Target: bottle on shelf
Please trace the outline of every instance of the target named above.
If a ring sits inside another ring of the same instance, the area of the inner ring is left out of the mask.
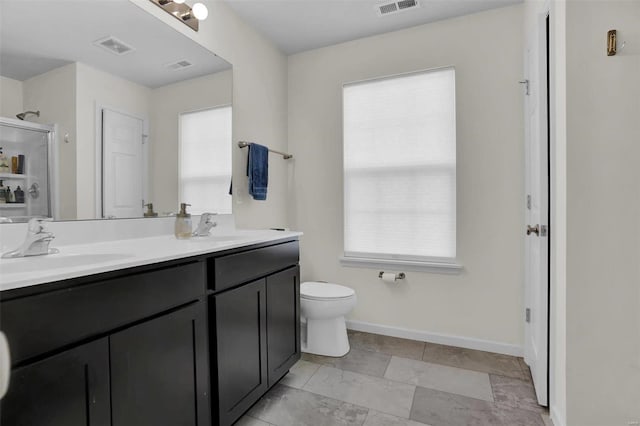
[[[21,154],[19,154],[18,157],[18,169],[17,173],[20,174],[24,174],[25,172],[25,155]]]
[[[10,188],[10,186],[7,186],[5,191],[5,195],[6,203],[14,203],[15,201],[13,193]]]
[[[25,201],[25,194],[23,190],[22,190],[19,185],[16,190],[14,192],[14,198],[16,203],[24,203]]]
[[[0,180],[0,204],[5,204],[6,202],[6,189],[3,184],[3,182],[4,181]]]
[[[3,153],[3,149],[4,148],[0,147],[0,173],[10,173],[10,167],[8,157]]]

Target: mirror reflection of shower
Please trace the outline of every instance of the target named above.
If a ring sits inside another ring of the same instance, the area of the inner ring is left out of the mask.
[[[16,117],[21,120],[25,120],[25,118],[29,115],[34,115],[38,117],[40,116],[40,112],[39,110],[37,111],[27,111],[17,114]]]
[[[9,222],[25,222],[34,217],[56,217],[55,212],[56,200],[55,187],[56,165],[55,156],[56,150],[55,125],[40,124],[29,121],[0,117],[0,186],[0,223]],[[18,115],[26,116],[34,111],[27,111]]]

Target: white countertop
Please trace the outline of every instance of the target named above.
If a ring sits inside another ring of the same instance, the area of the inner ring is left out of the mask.
[[[195,256],[256,244],[279,241],[299,237],[302,232],[264,230],[237,230],[227,234],[218,234],[214,231],[210,237],[193,238],[186,240],[178,240],[172,235],[82,244],[59,246],[51,245],[61,251],[57,254],[11,259],[0,259],[0,291],[8,290],[128,268]]]

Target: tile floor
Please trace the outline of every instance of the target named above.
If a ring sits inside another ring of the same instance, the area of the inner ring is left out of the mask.
[[[425,426],[467,426],[474,425],[543,426],[551,424],[546,409],[537,405],[529,370],[521,358],[359,332],[349,331],[351,351],[343,358],[331,358],[306,354],[275,387],[266,394],[236,425],[241,426]]]

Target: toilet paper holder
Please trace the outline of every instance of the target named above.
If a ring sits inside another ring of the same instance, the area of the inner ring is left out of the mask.
[[[405,279],[406,276],[404,272],[400,272],[395,274],[395,280],[400,280]],[[380,271],[378,276],[381,280],[385,271]]]

